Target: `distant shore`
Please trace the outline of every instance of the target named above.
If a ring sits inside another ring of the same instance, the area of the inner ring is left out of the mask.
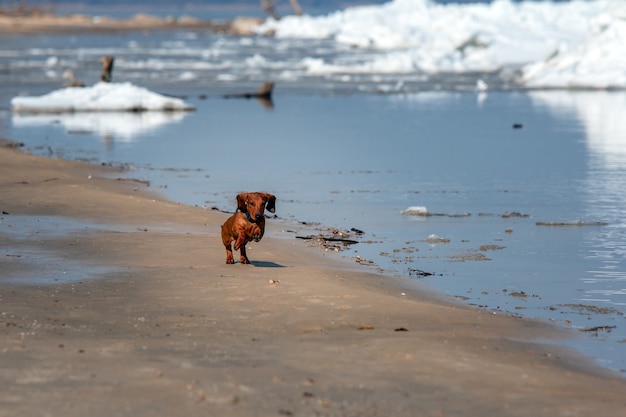
[[[78,14],[61,16],[50,13],[45,13],[26,15],[0,14],[0,35],[5,34],[63,33],[98,32],[114,32],[146,30],[199,29],[203,29],[237,35],[249,35],[254,33],[252,29],[262,23],[263,19],[251,17],[239,17],[229,21],[205,21],[190,16],[174,17],[161,17],[145,14],[138,14],[126,19],[120,19],[103,16],[93,16]]]

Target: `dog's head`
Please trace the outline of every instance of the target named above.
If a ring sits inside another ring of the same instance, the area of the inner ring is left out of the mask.
[[[265,209],[273,213],[275,212],[275,203],[276,197],[272,194],[257,192],[253,192],[251,193],[242,193],[237,196],[237,202],[238,210],[244,213],[248,213],[248,217],[251,221],[255,222],[263,218]]]

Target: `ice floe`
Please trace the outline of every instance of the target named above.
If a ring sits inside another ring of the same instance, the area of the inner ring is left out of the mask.
[[[158,112],[154,111],[138,112],[120,112],[106,111],[108,112],[68,113],[57,114],[51,113],[15,113],[12,118],[13,125],[20,128],[40,128],[44,126],[51,126],[65,130],[68,134],[79,135],[96,135],[105,140],[114,140],[118,142],[132,142],[142,135],[157,131],[171,124],[179,123],[187,116],[188,112]]]
[[[422,206],[411,206],[406,208],[406,209],[401,211],[401,214],[405,215],[409,215],[424,216],[428,215],[428,211],[426,207]]]
[[[335,43],[339,54],[335,60],[317,61],[311,71],[318,73],[452,73],[497,72],[512,83],[529,88],[626,88],[626,0],[576,0],[565,2],[496,0],[490,3],[441,4],[428,0],[394,0],[382,5],[355,7],[322,16],[285,17],[279,21],[269,20],[258,28],[259,33],[271,33],[279,39],[329,39]]]
[[[129,83],[109,83],[101,82],[92,86],[80,88],[65,88],[53,91],[45,95],[34,97],[22,96],[14,97],[11,101],[12,109],[17,112],[40,113],[79,112],[118,111],[185,111],[194,110],[194,107],[181,99],[162,95]]]

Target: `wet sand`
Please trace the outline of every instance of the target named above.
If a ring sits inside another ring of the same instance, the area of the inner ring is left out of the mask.
[[[116,172],[111,168],[36,157],[6,147],[0,148],[1,275],[14,277],[9,284],[0,276],[0,416],[29,415],[99,416],[210,415],[253,416],[287,415],[368,416],[498,416],[622,415],[626,402],[626,380],[555,344],[538,342],[577,336],[571,332],[546,324],[457,305],[424,293],[411,282],[350,269],[314,249],[303,247],[296,241],[267,237],[248,248],[252,265],[227,265],[218,232],[226,214],[165,201],[140,183],[116,180]],[[58,217],[58,233],[19,232],[11,226]],[[64,263],[86,278],[64,283],[61,272]],[[63,231],[63,218],[87,225]],[[53,255],[56,266],[37,262],[37,255]],[[281,228],[279,221],[269,219],[268,230]],[[31,279],[47,275],[48,283]]]

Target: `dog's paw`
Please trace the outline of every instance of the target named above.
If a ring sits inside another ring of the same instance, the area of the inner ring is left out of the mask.
[[[226,260],[226,264],[233,264],[235,263],[234,258],[230,257],[232,258],[227,258]]]
[[[250,262],[248,258],[242,256],[240,259],[241,264],[250,264]]]

